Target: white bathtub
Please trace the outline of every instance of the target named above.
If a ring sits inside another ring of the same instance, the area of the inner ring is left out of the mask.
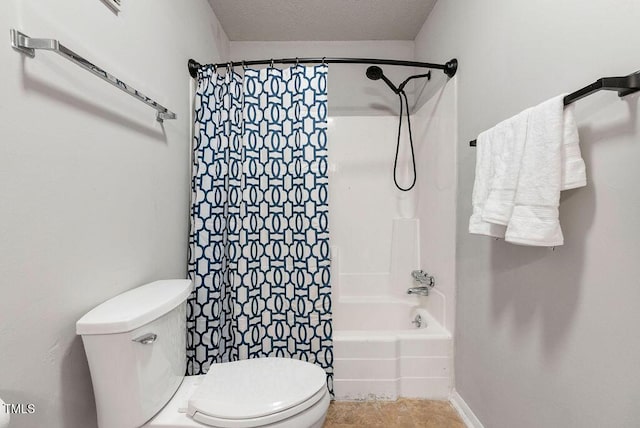
[[[387,399],[394,400],[400,397],[439,399],[448,399],[452,384],[452,366],[453,346],[451,334],[438,323],[425,311],[420,311],[428,326],[417,329],[411,322],[411,314],[417,307],[415,297],[405,300],[388,297],[343,297],[335,304],[333,313],[334,377],[334,392],[337,400]]]

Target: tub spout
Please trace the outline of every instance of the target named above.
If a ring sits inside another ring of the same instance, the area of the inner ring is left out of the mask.
[[[428,296],[429,294],[429,287],[425,286],[420,286],[422,287],[414,287],[410,288],[407,290],[407,294],[414,294],[422,296]]]

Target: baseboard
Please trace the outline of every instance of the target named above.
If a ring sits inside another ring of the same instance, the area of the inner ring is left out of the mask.
[[[469,428],[484,428],[483,424],[479,420],[464,400],[455,389],[454,389],[450,397],[450,401],[453,406],[457,411],[465,424]]]

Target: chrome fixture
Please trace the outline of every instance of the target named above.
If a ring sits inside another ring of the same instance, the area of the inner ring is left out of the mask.
[[[429,294],[429,287],[425,286],[421,286],[419,287],[414,287],[410,288],[407,290],[407,294],[414,294],[422,296],[428,296]]]
[[[417,328],[422,328],[423,326],[426,327],[426,323],[422,318],[420,315],[416,315],[415,319],[412,321],[411,321],[416,327]]]
[[[412,287],[407,290],[407,294],[413,294],[423,296],[429,296],[429,288],[434,287],[435,283],[434,277],[430,275],[426,272],[422,270],[414,270],[411,273],[413,280],[420,285],[416,287]]]
[[[422,270],[412,270],[411,275],[415,282],[421,285],[432,287],[435,285],[435,281],[434,277],[430,275],[426,272]]]
[[[140,343],[145,345],[154,343],[157,339],[157,335],[153,333],[148,333],[146,334],[136,338],[132,339],[132,341]]]
[[[66,47],[57,40],[53,39],[42,39],[32,38],[12,28],[10,32],[12,47],[18,51],[30,57],[35,57],[35,49],[49,50],[55,52],[79,66],[123,91],[140,101],[148,105],[157,111],[156,120],[162,123],[164,119],[175,119],[177,115],[166,108],[106,71]]]

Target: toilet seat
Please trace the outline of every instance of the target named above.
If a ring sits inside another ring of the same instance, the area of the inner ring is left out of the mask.
[[[205,414],[198,411],[192,416],[195,421],[212,427],[229,428],[250,428],[267,426],[284,420],[297,415],[311,407],[320,401],[329,392],[321,390],[309,400],[298,405],[281,412],[271,414],[260,417],[245,419],[227,419]]]
[[[311,407],[328,394],[326,387],[326,375],[323,369],[313,364],[293,359],[268,357],[212,365],[204,379],[188,401],[187,413],[196,421],[210,426],[232,428],[247,428],[272,424],[296,415]]]

